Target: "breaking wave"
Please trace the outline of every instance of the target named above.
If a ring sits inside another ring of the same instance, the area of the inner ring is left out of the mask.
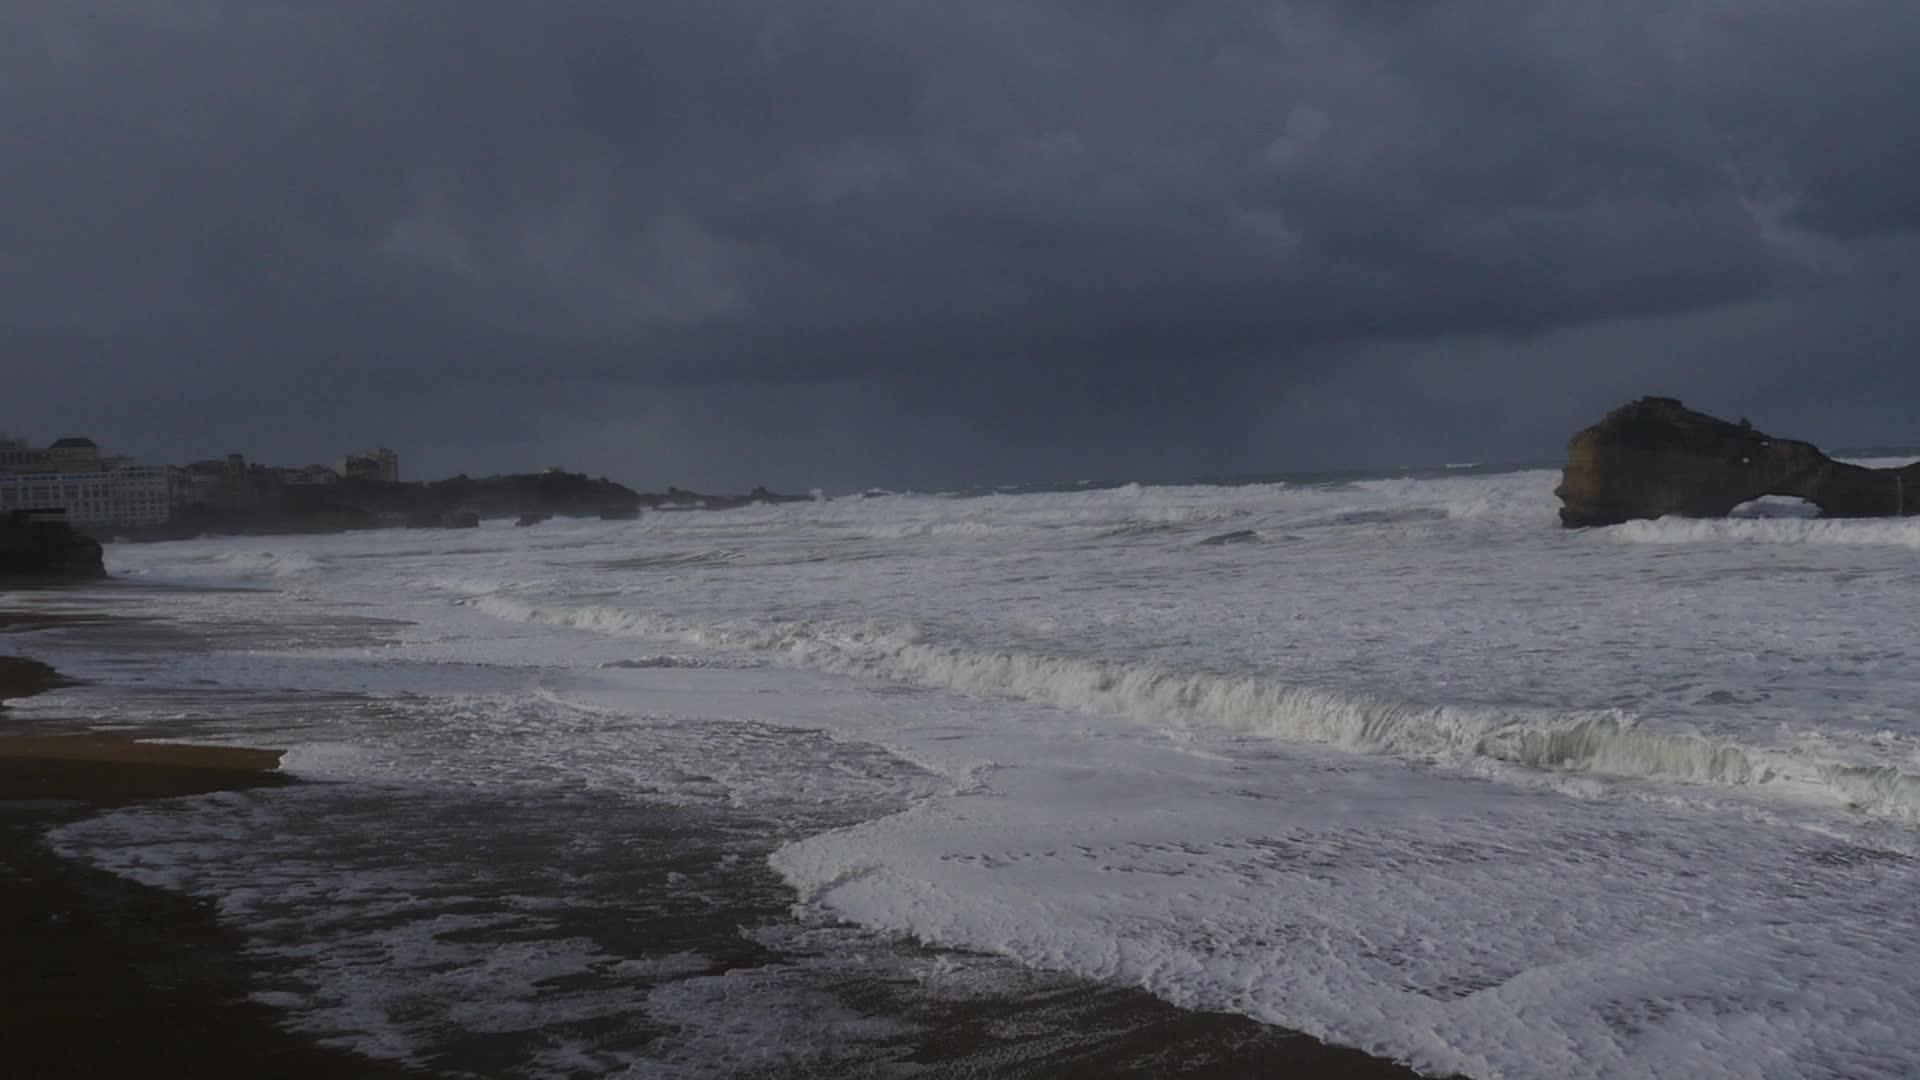
[[[711,662],[700,658],[662,654],[655,654],[628,659],[605,662],[599,666],[604,669],[669,669],[704,668],[712,666]]]
[[[718,564],[736,561],[743,557],[741,552],[730,549],[713,548],[611,560],[600,564],[603,569],[661,569]]]
[[[1608,538],[1620,543],[1661,544],[1758,543],[1784,545],[1836,544],[1920,548],[1920,518],[1894,519],[1832,519],[1780,517],[1705,519],[1666,517],[1655,520],[1631,521],[1599,531]]]
[[[1209,536],[1197,542],[1201,546],[1223,546],[1236,544],[1257,542],[1263,539],[1263,534],[1256,530],[1250,529],[1243,529]]]
[[[867,540],[899,540],[933,538],[972,540],[1011,539],[1024,539],[1032,535],[1032,529],[1015,525],[1006,525],[977,520],[935,520],[931,521],[913,521],[875,525],[849,530],[846,535]]]
[[[286,578],[318,572],[326,566],[324,560],[312,554],[301,552],[278,554],[268,551],[233,551],[211,555],[201,562],[211,576],[261,578]]]
[[[1093,539],[1098,540],[1121,540],[1153,537],[1185,531],[1188,526],[1170,521],[1132,521],[1107,528],[1095,533]]]
[[[820,622],[690,625],[629,609],[606,605],[551,606],[498,592],[458,601],[497,617],[617,635],[674,638],[703,646],[777,653],[788,662],[816,670],[1044,704],[1094,714],[1116,716],[1171,730],[1221,731],[1481,770],[1515,767],[1538,772],[1701,785],[1828,803],[1897,817],[1920,818],[1920,778],[1893,768],[1817,760],[1780,748],[1746,745],[1685,730],[1648,727],[1621,709],[1555,710],[1421,704],[1368,694],[1288,684],[1261,676],[1185,671],[1158,664],[975,649],[924,641],[916,627]]]

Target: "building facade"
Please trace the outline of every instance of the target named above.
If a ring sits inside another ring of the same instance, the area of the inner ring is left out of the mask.
[[[102,454],[100,448],[93,440],[83,437],[63,437],[50,444],[47,453],[55,469],[62,472],[97,472],[102,468]]]
[[[77,525],[110,523],[113,515],[107,475],[103,473],[65,473],[39,472],[0,475],[0,514],[16,510],[65,509],[69,521]]]
[[[170,519],[172,511],[172,471],[164,466],[137,466],[122,458],[104,459],[98,446],[87,438],[62,438],[44,450],[35,450],[20,440],[0,440],[0,511],[63,509],[75,526],[132,526],[162,524]]]
[[[178,467],[141,465],[124,456],[106,455],[92,439],[75,436],[61,438],[41,449],[26,441],[0,433],[0,515],[14,510],[63,510],[74,525],[99,527],[159,525],[182,515],[272,513],[293,491],[335,484],[345,479],[390,484],[399,482],[398,455],[385,446],[341,459],[339,472],[320,464],[291,469],[251,464],[239,453]]]
[[[33,447],[27,440],[0,434],[0,474],[27,472],[51,472],[54,468],[48,449]]]
[[[107,472],[109,501],[114,525],[154,525],[166,523],[173,513],[171,493],[173,470],[166,466],[124,465]]]
[[[340,477],[351,480],[358,479],[386,483],[395,483],[399,481],[398,459],[396,452],[384,447],[378,447],[363,454],[346,456],[341,459],[338,470]]]

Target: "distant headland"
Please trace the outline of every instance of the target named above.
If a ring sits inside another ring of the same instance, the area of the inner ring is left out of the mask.
[[[205,534],[319,533],[383,527],[471,527],[486,518],[511,518],[528,526],[559,516],[629,519],[647,510],[731,509],[755,504],[811,500],[811,495],[779,495],[758,487],[746,494],[708,495],[672,487],[658,493],[640,492],[613,481],[555,468],[531,473],[425,481],[402,481],[398,454],[384,447],[341,457],[335,465],[275,466],[251,462],[239,453],[180,466],[143,464],[104,453],[91,438],[64,436],[44,448],[0,434],[0,516],[30,511],[43,535],[58,523],[110,540],[180,539]]]

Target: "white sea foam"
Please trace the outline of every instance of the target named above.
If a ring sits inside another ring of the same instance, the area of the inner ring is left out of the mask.
[[[1775,518],[1808,519],[1822,516],[1818,505],[1802,498],[1787,496],[1763,496],[1736,506],[1728,515],[1734,518]]]
[[[935,943],[989,950],[1038,966],[1140,985],[1191,1008],[1231,1010],[1388,1053],[1437,1072],[1520,1077],[1902,1076],[1920,1052],[1907,1017],[1920,1003],[1909,966],[1920,960],[1903,897],[1919,881],[1911,857],[1723,817],[1619,803],[1580,803],[1576,814],[1540,804],[1559,796],[1475,792],[1439,778],[1293,764],[1287,776],[1240,775],[1231,786],[1190,765],[1136,757],[1133,768],[1086,770],[1053,764],[994,774],[995,797],[943,803],[783,848],[774,863],[807,897],[847,918]]]
[[[1920,518],[1894,519],[1812,519],[1795,516],[1770,516],[1749,518],[1697,519],[1670,517],[1647,521],[1631,521],[1602,530],[1611,538],[1626,543],[1668,544],[1751,543],[1782,545],[1851,545],[1920,548]]]
[[[1185,672],[1157,665],[1068,658],[1011,651],[986,652],[922,642],[916,629],[816,624],[686,626],[640,611],[605,606],[541,607],[495,593],[473,598],[472,606],[504,618],[642,638],[674,637],[708,646],[772,651],[815,669],[1035,702],[1180,730],[1203,728],[1458,765],[1497,762],[1550,771],[1723,786],[1798,800],[1813,799],[1897,816],[1920,817],[1920,776],[1891,765],[1862,765],[1858,756],[1826,759],[1767,743],[1748,746],[1686,729],[1652,730],[1621,710],[1560,711],[1426,705],[1337,690],[1285,684],[1258,677]]]
[[[114,546],[114,565],[147,579],[266,587],[168,602],[219,643],[168,668],[232,692],[318,691],[373,695],[366,712],[237,711],[226,728],[294,747],[287,767],[326,780],[468,790],[507,800],[585,793],[692,812],[765,810],[788,827],[773,863],[808,906],[867,926],[1147,988],[1179,1004],[1241,1012],[1432,1067],[1477,1076],[1909,1076],[1920,1064],[1908,1017],[1920,1009],[1920,926],[1910,908],[1920,847],[1920,627],[1911,605],[1920,524],[1774,517],[1559,530],[1551,474],[1460,471],[1438,478],[850,499],[516,529]],[[688,1033],[679,1065],[710,1059],[765,998],[741,985],[679,986],[656,1004],[736,1018]],[[68,700],[136,725],[197,712],[171,697],[111,699],[127,659],[75,657],[93,683]],[[365,641],[295,613],[393,620]],[[749,1055],[790,1018],[768,1014],[736,1047]],[[594,966],[555,929],[544,954]],[[514,999],[539,999],[537,980],[504,979]],[[400,999],[353,997],[378,1013]]]
[[[198,563],[189,563],[172,568],[177,575],[210,578],[273,579],[313,574],[324,568],[323,560],[309,551],[244,550],[213,553]]]

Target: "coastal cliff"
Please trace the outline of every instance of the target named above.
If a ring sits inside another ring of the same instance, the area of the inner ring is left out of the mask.
[[[1622,406],[1571,439],[1562,481],[1554,493],[1562,500],[1561,521],[1567,527],[1596,526],[1673,515],[1696,517],[1723,517],[1742,504],[1769,495],[1804,498],[1828,517],[1903,516],[1920,512],[1920,464],[1894,469],[1876,469],[1835,461],[1810,443],[1773,437],[1744,422],[1733,423],[1690,409],[1674,398],[1646,397]]]

